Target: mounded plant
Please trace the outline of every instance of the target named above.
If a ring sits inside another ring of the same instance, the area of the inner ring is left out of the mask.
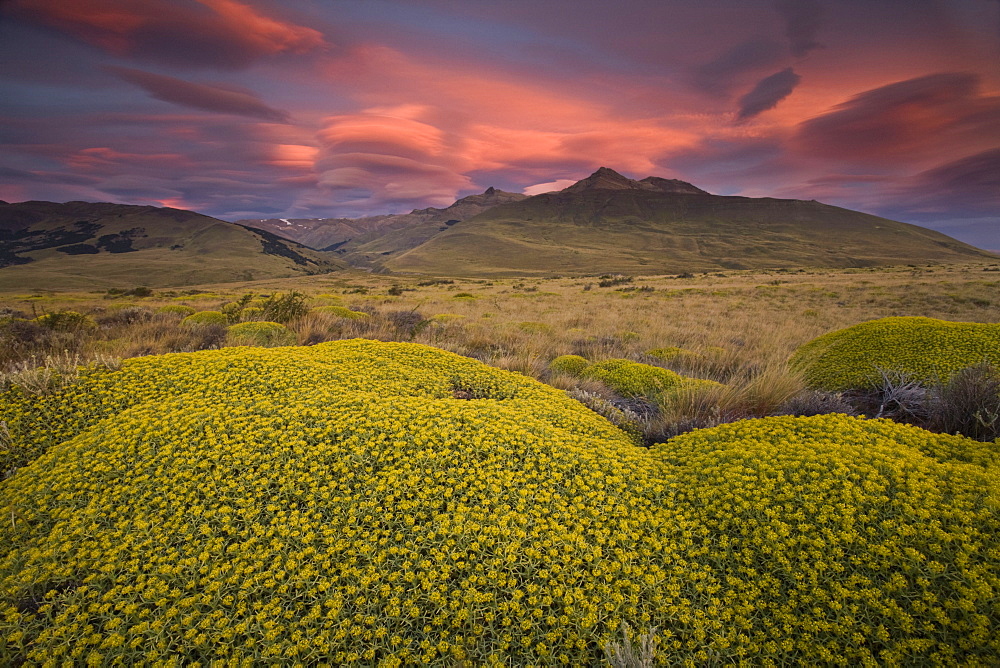
[[[156,309],[156,313],[174,314],[186,317],[197,312],[195,308],[186,305],[178,304],[167,304]]]
[[[381,665],[474,663],[483,665],[596,664],[625,622],[647,635],[661,664],[990,664],[1000,652],[1000,614],[997,610],[1000,519],[997,446],[884,421],[832,416],[752,420],[688,433],[648,450],[565,394],[528,378],[423,345],[354,340],[270,350],[237,348],[129,359],[116,370],[82,373],[76,383],[44,397],[28,397],[13,389],[0,396],[6,443],[37,454],[0,487],[0,555],[0,664],[30,663],[281,662]]]
[[[591,364],[581,372],[582,377],[597,379],[625,397],[660,395],[682,383],[683,377],[676,373],[666,369],[625,359],[608,359]]]
[[[332,305],[322,306],[313,309],[313,312],[330,314],[338,316],[343,318],[356,320],[369,318],[370,314],[359,311],[354,311],[344,306]]]
[[[266,321],[248,321],[227,327],[226,345],[243,346],[258,346],[267,347],[291,345],[295,343],[297,338],[295,334],[285,326],[278,323]]]
[[[229,321],[226,315],[219,311],[208,310],[194,313],[186,317],[181,321],[180,325],[191,327],[213,325],[226,325]]]
[[[590,366],[591,362],[587,359],[579,355],[568,354],[558,356],[551,361],[549,365],[549,371],[565,373],[574,376],[580,376],[586,368]]]
[[[873,389],[878,387],[887,372],[927,385],[946,382],[951,375],[963,369],[985,362],[1000,363],[1000,324],[953,322],[921,317],[891,317],[862,323],[823,335],[801,346],[791,358],[792,366],[803,371],[808,382],[815,387],[831,391],[838,391],[854,388]]]

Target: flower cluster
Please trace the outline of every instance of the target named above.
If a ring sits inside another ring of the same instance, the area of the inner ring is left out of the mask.
[[[17,447],[39,454],[0,487],[0,572],[0,664],[57,664],[294,662],[397,666],[402,664],[585,665],[596,663],[624,620],[639,631],[655,627],[661,665],[724,663],[926,663],[988,665],[1000,652],[1000,492],[998,447],[885,422],[832,416],[754,420],[686,434],[649,450],[635,447],[625,433],[562,393],[533,380],[422,345],[353,340],[300,348],[237,348],[125,360],[119,370],[85,373],[74,387],[33,401],[12,389],[0,399],[0,415]]]
[[[805,344],[796,351],[791,360],[792,365],[804,371],[810,383],[819,388],[836,391],[853,388],[877,387],[883,371],[902,374],[921,382],[944,382],[955,372],[985,361],[1000,363],[1000,324],[953,322],[921,317],[890,317],[862,323],[823,335]]]

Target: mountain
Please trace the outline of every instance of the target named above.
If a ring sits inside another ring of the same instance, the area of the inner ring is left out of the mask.
[[[0,203],[0,290],[49,287],[96,288],[139,286],[158,287],[282,277],[329,272],[347,267],[343,261],[264,231],[252,229],[186,210],[105,203],[32,201],[12,204]]]
[[[992,259],[996,256],[932,230],[813,201],[712,195],[686,182],[649,176],[637,182],[607,168],[603,168],[566,189],[497,205],[452,226],[442,228],[424,242],[405,248],[391,248],[375,265],[387,271],[477,276],[621,273],[656,274],[719,270],[791,267],[851,267],[934,262],[956,262]]]
[[[318,250],[333,251],[343,254],[352,253],[352,263],[368,265],[378,261],[384,253],[413,248],[453,225],[498,205],[527,199],[526,195],[507,192],[490,187],[483,193],[465,197],[444,209],[434,208],[416,209],[406,214],[381,215],[358,218],[282,219],[247,219],[236,221],[242,225],[267,231]]]

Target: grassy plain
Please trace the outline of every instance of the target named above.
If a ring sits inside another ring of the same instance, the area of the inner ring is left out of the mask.
[[[349,319],[317,311],[289,324],[301,344],[353,337],[421,342],[534,375],[559,354],[579,354],[594,360],[610,357],[636,357],[655,347],[674,346],[712,355],[715,379],[724,381],[741,372],[783,363],[800,344],[828,331],[887,316],[923,316],[955,321],[1000,322],[1000,263],[951,266],[904,267],[776,272],[733,271],[689,276],[642,277],[601,288],[608,278],[464,279],[388,276],[358,272],[285,279],[210,284],[171,290],[155,290],[149,297],[119,296],[102,291],[25,291],[0,293],[0,310],[26,318],[66,309],[91,314],[101,326],[52,338],[45,349],[24,349],[29,355],[70,351],[86,357],[99,352],[123,357],[189,350],[193,344],[175,337],[179,315],[155,313],[165,305],[186,305],[198,310],[215,310],[243,294],[304,293],[312,307],[339,305],[371,314],[368,319]],[[144,321],[115,316],[133,309],[150,312],[154,317]],[[24,360],[20,352],[9,347],[0,365]]]

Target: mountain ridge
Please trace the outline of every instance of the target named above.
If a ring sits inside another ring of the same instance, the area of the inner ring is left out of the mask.
[[[99,202],[72,201],[64,203],[29,201],[0,204],[0,288],[48,285],[114,287],[131,284],[160,287],[228,280],[248,280],[323,273],[347,268],[346,262],[261,230],[254,230],[195,212],[174,208]]]

